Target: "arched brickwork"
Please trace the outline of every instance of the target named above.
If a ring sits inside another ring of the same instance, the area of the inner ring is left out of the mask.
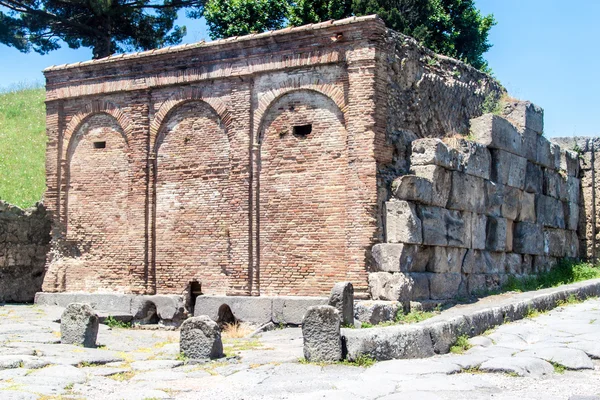
[[[209,294],[224,294],[227,290],[230,276],[237,273],[239,265],[245,265],[247,258],[243,259],[236,250],[238,244],[238,222],[243,220],[244,214],[237,215],[239,207],[231,206],[240,200],[240,193],[230,185],[230,144],[223,121],[215,109],[205,101],[186,101],[180,103],[175,109],[171,109],[157,134],[154,201],[155,251],[155,266],[158,289],[164,293],[181,293],[191,281],[201,282],[203,292]]]
[[[201,89],[189,87],[178,91],[162,104],[154,116],[150,126],[150,136],[153,141],[152,149],[156,153],[160,145],[161,137],[159,137],[161,133],[164,135],[164,130],[161,131],[161,127],[173,111],[187,102],[198,101],[202,101],[211,106],[220,119],[220,122],[227,128],[231,127],[232,117],[224,102],[217,98],[211,97],[203,94]]]
[[[279,96],[265,111],[260,133],[260,172],[258,197],[259,215],[259,234],[260,292],[264,295],[327,295],[335,282],[355,278],[347,274],[347,237],[348,223],[346,193],[346,185],[348,173],[347,134],[344,124],[343,113],[334,100],[313,90],[296,90]]]
[[[330,84],[323,83],[317,78],[311,77],[297,76],[280,83],[267,92],[260,95],[255,113],[255,121],[263,121],[265,114],[275,101],[284,95],[290,93],[300,90],[308,90],[317,92],[331,99],[338,107],[342,115],[346,112],[347,107],[344,93],[340,88]],[[259,132],[262,127],[263,126],[259,126]]]
[[[69,245],[69,251],[76,260],[66,268],[68,286],[64,290],[84,290],[88,291],[105,290],[121,292],[127,291],[129,254],[128,217],[128,198],[131,181],[128,151],[125,133],[118,120],[110,113],[98,112],[80,121],[70,140],[66,165],[67,169],[65,199],[67,220],[66,241]]]

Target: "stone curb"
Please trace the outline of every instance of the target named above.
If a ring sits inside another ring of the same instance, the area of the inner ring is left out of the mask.
[[[460,335],[466,335],[470,337],[476,336],[504,323],[523,319],[530,310],[546,311],[557,307],[558,303],[573,295],[581,299],[600,295],[600,279],[596,279],[543,290],[515,294],[508,297],[492,296],[482,299],[476,303],[457,306],[443,312],[438,316],[416,324],[364,329],[342,329],[342,333],[347,359],[354,361],[361,355],[370,357],[380,361],[394,359],[424,358],[447,353]]]

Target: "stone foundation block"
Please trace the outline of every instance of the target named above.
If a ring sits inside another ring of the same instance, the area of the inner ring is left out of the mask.
[[[532,222],[532,223],[536,222],[535,199],[535,194],[526,192],[522,192],[521,196],[521,200],[520,204],[519,213],[516,219],[517,221]]]
[[[549,169],[545,169],[543,176],[544,177],[543,182],[543,194],[550,197],[559,198],[560,188],[560,182],[561,178],[558,172],[554,170]]]
[[[465,274],[497,274],[504,271],[505,267],[505,253],[499,252],[482,251],[469,249],[464,258],[462,265],[462,272]]]
[[[522,155],[522,137],[514,126],[507,120],[499,116],[487,114],[478,118],[470,120],[471,124],[470,132],[475,137],[475,141],[489,148],[503,150],[518,155]]]
[[[510,220],[515,220],[519,214],[522,202],[523,191],[517,188],[510,186],[504,186],[504,201],[501,208],[501,212],[503,217]]]
[[[455,171],[452,176],[452,185],[450,195],[448,202],[448,209],[481,213],[485,212],[484,179]]]
[[[471,245],[471,233],[472,213],[452,210],[447,210],[444,216],[445,228],[448,246],[454,247],[469,248]]]
[[[392,184],[392,192],[395,197],[400,200],[414,201],[415,202],[428,205],[432,203],[433,185],[432,181],[425,178],[414,175],[404,175],[394,180]]]
[[[505,118],[512,122],[517,127],[521,129],[529,129],[539,134],[543,134],[544,124],[544,112],[542,108],[528,101],[515,101],[510,104],[509,112],[505,116]]]
[[[406,201],[396,200],[391,200],[385,203],[385,215],[386,241],[390,243],[422,244],[423,240],[422,226],[421,221],[417,215],[415,205]]]
[[[481,250],[485,249],[486,239],[487,219],[487,215],[472,213],[471,224],[471,244],[470,248],[475,249]]]
[[[325,305],[328,303],[328,298],[293,296],[272,297],[272,322],[276,324],[283,324],[300,325],[307,310],[310,306]]]
[[[457,170],[459,165],[458,154],[456,150],[449,147],[439,139],[429,138],[424,139],[419,139],[412,142],[411,165],[437,165],[452,170]]]
[[[539,134],[531,130],[532,129],[525,128],[522,132],[523,141],[522,146],[522,156],[531,162],[537,162],[537,138]]]
[[[446,236],[446,215],[448,210],[442,208],[430,206],[418,206],[418,216],[420,219],[422,224],[423,242],[424,245],[439,246],[448,246],[448,240]]]
[[[515,224],[513,238],[513,251],[520,254],[525,254],[540,255],[544,254],[544,238],[542,226],[538,224],[527,222],[519,222]]]
[[[578,227],[580,216],[580,208],[577,204],[569,202],[564,202],[563,206],[565,217],[566,230],[567,229],[572,231],[576,231]]]
[[[408,275],[401,273],[376,272],[369,274],[368,280],[371,297],[374,300],[399,301],[403,303],[410,301],[413,284],[413,282]]]
[[[486,249],[490,251],[501,252],[512,250],[512,222],[504,218],[488,217],[486,228]]]
[[[575,204],[580,204],[581,190],[581,183],[580,179],[573,177],[568,177],[566,183],[567,198],[566,200]]]
[[[383,301],[362,301],[355,303],[354,318],[359,321],[368,323],[375,325],[385,322],[394,320],[398,311],[403,309],[401,304],[397,302]]]
[[[523,260],[521,270],[523,275],[528,275],[532,274],[533,270],[533,260],[534,256],[526,254],[522,256]]]
[[[99,327],[99,319],[96,313],[89,304],[79,303],[71,303],[66,308],[62,314],[60,327],[61,333],[61,343],[79,345],[90,348],[96,347],[96,343]]]
[[[373,246],[372,253],[376,270],[383,272],[421,272],[425,271],[428,262],[431,255],[431,248],[415,245],[382,243]]]
[[[542,168],[538,165],[530,162],[528,162],[526,167],[525,178],[524,190],[530,193],[541,194],[543,187],[543,172]]]
[[[544,226],[548,227],[564,229],[565,227],[564,209],[561,201],[551,197],[543,195],[537,195],[536,198],[537,221]]]
[[[492,157],[491,172],[491,180],[497,183],[523,189],[525,184],[525,175],[527,164],[527,160],[524,158],[502,150],[492,149],[491,152]]]
[[[491,163],[491,156],[490,152],[486,147],[479,143],[463,139],[457,139],[455,147],[461,156],[459,159],[460,163],[459,165],[460,171],[466,174],[482,178],[488,180],[490,179]]]
[[[512,253],[507,253],[505,256],[505,273],[513,275],[518,275],[522,274],[523,262],[523,258],[520,254]]]
[[[554,257],[546,256],[534,256],[533,261],[533,272],[536,274],[547,272],[554,268],[558,264],[558,259]]]
[[[333,287],[327,304],[337,309],[340,316],[342,325],[349,326],[354,326],[354,290],[351,282],[338,282]]]
[[[191,318],[184,321],[180,329],[180,350],[183,355],[194,360],[212,359],[224,357],[221,335],[221,330],[218,324],[205,315]]]
[[[464,257],[467,250],[465,249],[449,247],[434,247],[433,250],[432,256],[427,266],[427,271],[437,273],[460,273]]]
[[[565,252],[564,256],[571,258],[578,258],[580,255],[580,242],[578,237],[575,231],[565,231]]]
[[[561,149],[559,145],[555,143],[551,142],[550,145],[550,151],[552,159],[552,168],[556,170],[560,170],[561,160]]]
[[[491,181],[485,181],[484,188],[484,206],[485,204],[484,214],[489,216],[502,217],[502,207],[504,203],[504,196],[505,186],[501,184],[495,183]]]
[[[573,177],[579,177],[579,159],[578,154],[574,151],[569,150],[565,150],[561,152],[561,158],[560,169],[566,172],[568,176]]]
[[[452,172],[442,167],[434,165],[427,165],[425,166],[412,166],[410,172],[418,176],[426,179],[432,182],[432,192],[431,205],[441,207],[446,207],[448,200],[451,188]]]
[[[426,300],[430,299],[429,278],[429,274],[425,273],[410,273],[409,275],[412,282],[411,300]]]
[[[467,287],[468,293],[472,295],[476,295],[483,294],[487,290],[486,275],[482,274],[472,274],[467,277]]]
[[[549,141],[543,136],[538,136],[537,141],[537,163],[547,168],[554,169],[555,165],[554,164],[554,157],[551,151],[551,146]]]
[[[565,230],[559,229],[553,229],[546,228],[544,231],[544,254],[555,257],[562,257],[565,255],[565,251],[566,239]]]
[[[462,275],[458,273],[434,273],[429,275],[430,298],[434,300],[452,299],[458,295],[459,290],[462,280]]]
[[[302,324],[302,329],[304,348],[303,348],[305,360],[312,362],[334,362],[342,359],[342,346],[340,328],[340,316],[338,310],[330,306],[315,306],[308,309]]]

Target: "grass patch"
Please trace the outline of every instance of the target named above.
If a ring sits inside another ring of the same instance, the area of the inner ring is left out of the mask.
[[[575,295],[574,294],[570,294],[566,299],[558,301],[556,306],[564,306],[569,305],[582,303],[584,300],[579,298]],[[589,297],[588,299],[592,298],[593,297]]]
[[[532,291],[559,286],[572,283],[593,279],[600,278],[600,268],[589,263],[581,262],[576,262],[568,260],[561,260],[552,270],[537,275],[524,278],[518,278],[514,276],[509,277],[507,283],[503,286],[502,290],[520,292]]]
[[[257,339],[237,339],[229,340],[225,339],[223,342],[223,349],[225,354],[228,355],[236,354],[242,351],[245,351],[257,349],[263,349],[262,343]],[[269,349],[264,348],[265,351]]]
[[[479,374],[483,374],[484,372],[479,369],[481,368],[477,367],[473,367],[469,368],[463,368],[460,372],[460,373]]]
[[[132,323],[131,322],[127,322],[116,320],[113,316],[109,316],[105,319],[104,323],[112,329],[117,328],[123,329],[127,329],[132,327]]]
[[[45,90],[39,86],[23,86],[0,93],[0,156],[0,199],[23,208],[29,207],[41,200],[45,189],[45,148],[46,144],[45,121]]]
[[[132,371],[126,371],[128,372],[123,372],[115,374],[108,376],[108,378],[118,381],[127,381],[134,377],[136,373]]]
[[[236,323],[232,324],[224,324],[222,331],[222,338],[243,338],[251,334],[254,330],[249,325],[242,323]]]
[[[558,374],[564,374],[567,368],[564,366],[558,363],[550,361],[554,369],[554,372]]]
[[[394,320],[392,321],[387,321],[376,325],[366,322],[361,322],[361,328],[365,328],[382,327],[398,325],[403,324],[411,324],[420,322],[428,319],[440,314],[441,310],[437,309],[434,311],[412,311],[405,314],[402,310],[398,310]]]
[[[462,335],[457,338],[457,339],[454,345],[450,347],[450,352],[456,354],[462,354],[466,351],[470,349],[472,347],[468,341],[468,339],[469,339],[467,335]]]
[[[323,367],[333,365],[341,365],[359,367],[367,368],[372,366],[376,363],[375,359],[369,356],[361,354],[353,361],[347,360],[343,360],[334,362],[316,361],[308,361],[303,357],[298,360],[299,364],[310,365],[314,365]]]
[[[183,352],[181,352],[177,355],[176,359],[177,361],[181,361],[185,363],[186,362],[189,360],[189,356],[188,358]]]
[[[543,312],[541,312],[538,310],[534,308],[529,307],[527,310],[527,311],[524,316],[524,318],[528,318],[530,319],[535,318],[541,315],[542,315]]]

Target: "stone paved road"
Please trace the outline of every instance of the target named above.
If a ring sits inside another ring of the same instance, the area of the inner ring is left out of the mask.
[[[238,353],[242,359],[198,365],[184,365],[178,359],[178,332],[101,328],[99,338],[101,349],[91,349],[59,344],[59,324],[54,322],[60,315],[61,309],[9,305],[0,307],[0,399],[147,399],[166,398],[189,399],[406,399],[568,399],[575,395],[600,397],[600,301],[596,299],[560,308],[534,318],[505,325],[486,335],[471,339],[474,346],[462,355],[451,354],[423,360],[398,360],[381,362],[369,368],[340,365],[319,366],[297,363],[302,354],[302,341],[299,329],[286,329],[266,333],[258,340],[230,340],[226,347],[227,354]]]

